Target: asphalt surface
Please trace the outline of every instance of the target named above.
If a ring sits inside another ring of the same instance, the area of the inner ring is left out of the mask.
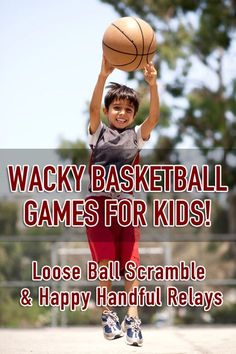
[[[99,327],[53,328],[33,329],[0,329],[0,353],[5,354],[92,354],[108,353],[113,354],[130,354],[134,353],[147,354],[216,354],[232,354],[236,353],[236,326],[232,327],[223,326],[221,327],[181,327],[163,328],[147,327],[143,326],[144,343],[143,347],[133,347],[126,344],[124,338],[108,341],[103,338],[102,329]]]

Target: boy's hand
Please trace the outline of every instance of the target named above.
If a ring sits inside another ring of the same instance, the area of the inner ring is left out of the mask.
[[[156,84],[157,74],[157,72],[152,62],[148,63],[150,64],[146,64],[146,66],[144,68],[144,77],[146,82],[151,86]]]
[[[104,55],[103,57],[101,69],[101,73],[100,71],[101,75],[102,75],[106,77],[114,70],[114,66],[113,68],[110,63],[109,63],[105,57]]]

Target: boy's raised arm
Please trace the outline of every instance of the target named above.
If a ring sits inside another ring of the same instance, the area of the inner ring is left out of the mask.
[[[150,91],[150,104],[149,115],[142,124],[141,127],[141,131],[142,139],[146,141],[149,137],[151,132],[157,124],[159,119],[160,110],[159,103],[159,99],[157,83],[156,78],[157,80],[157,73],[155,68],[152,62],[151,62],[145,66],[144,71],[144,77],[146,81],[149,85]]]
[[[90,104],[90,133],[93,134],[95,133],[100,123],[100,112],[103,93],[104,88],[106,80],[109,75],[113,70],[114,69],[105,58],[104,56],[103,58],[102,64],[101,68],[97,82],[93,92],[92,98]]]

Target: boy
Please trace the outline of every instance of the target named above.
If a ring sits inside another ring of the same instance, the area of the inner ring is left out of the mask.
[[[109,75],[114,69],[107,61],[104,56],[102,63],[101,69],[93,94],[90,105],[89,143],[92,149],[91,164],[96,164],[103,165],[106,170],[112,165],[116,165],[117,171],[124,164],[137,164],[138,154],[144,144],[149,138],[151,132],[158,122],[159,114],[159,100],[156,80],[157,74],[155,68],[152,63],[147,64],[144,70],[144,77],[150,88],[150,110],[149,115],[141,125],[136,129],[130,127],[134,122],[135,116],[139,107],[139,101],[136,92],[132,89],[123,85],[112,83],[108,86],[110,89],[105,97],[105,105],[103,111],[108,121],[108,127],[101,123],[100,116],[100,111],[103,92],[106,80]],[[90,192],[90,197],[97,200],[99,205],[98,216],[99,214],[99,221],[97,225],[93,227],[87,227],[87,235],[93,260],[97,261],[100,266],[107,266],[109,261],[119,260],[120,264],[121,274],[124,270],[126,262],[132,260],[138,267],[139,263],[139,257],[138,244],[140,236],[140,231],[138,227],[122,227],[115,220],[110,228],[104,225],[104,206],[106,198],[132,198],[132,194],[109,192],[94,193]],[[143,342],[137,306],[130,306],[121,327],[119,321],[117,314],[108,308],[103,309],[102,317],[101,317],[103,328],[105,339],[112,339],[121,337],[126,331],[126,343],[132,345],[141,346]],[[128,294],[134,287],[138,287],[138,280],[129,281],[125,278],[125,290]],[[107,288],[108,294],[112,287],[111,281],[101,281],[99,286]]]

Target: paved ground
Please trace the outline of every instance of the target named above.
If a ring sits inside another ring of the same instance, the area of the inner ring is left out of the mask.
[[[3,354],[107,354],[130,354],[135,353],[148,354],[236,354],[236,327],[196,327],[168,328],[158,329],[154,327],[147,327],[143,326],[143,333],[145,342],[143,348],[131,347],[126,345],[123,338],[111,341],[108,341],[103,338],[100,327],[55,328],[19,330],[15,329],[0,329],[0,353]]]

